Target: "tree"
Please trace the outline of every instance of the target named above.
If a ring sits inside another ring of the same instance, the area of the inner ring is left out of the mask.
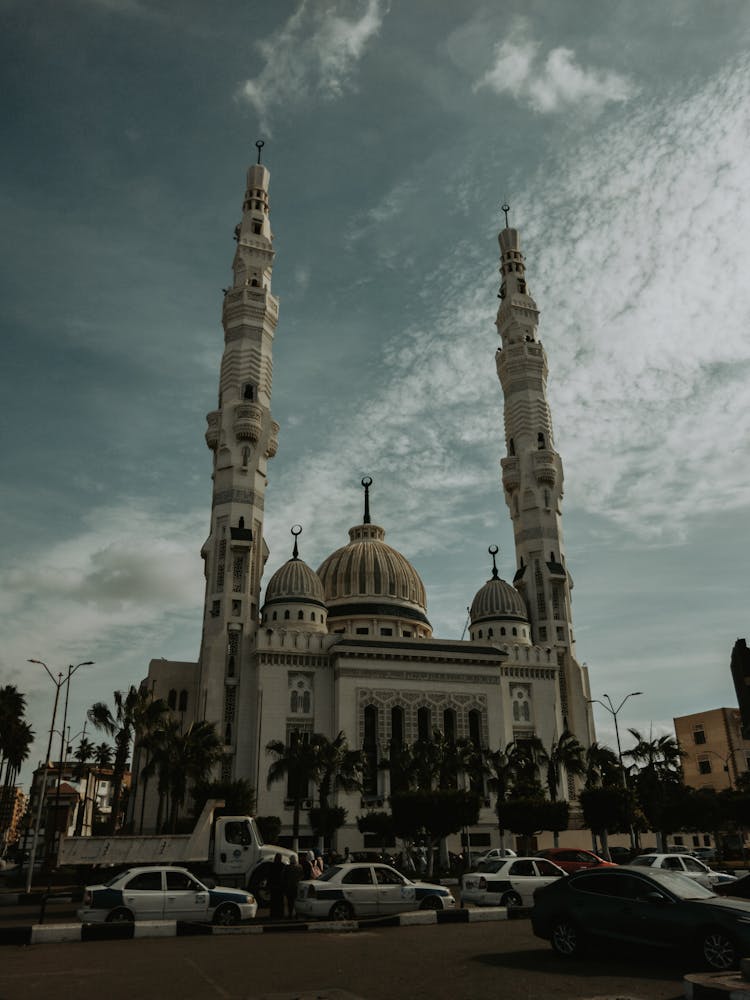
[[[549,752],[542,751],[541,758],[542,763],[546,768],[546,783],[550,801],[556,803],[563,773],[569,776],[578,776],[584,774],[586,767],[584,761],[584,749],[573,733],[566,729],[561,734],[558,740],[553,742]],[[568,810],[560,810],[555,821],[556,825],[565,822],[562,826],[552,825],[554,847],[559,847],[559,831],[567,828],[567,818]]]
[[[348,793],[362,789],[364,760],[362,750],[350,750],[345,734],[341,730],[333,741],[321,734],[316,733],[311,737],[310,744],[314,760],[312,772],[312,779],[317,786],[319,805],[318,810],[311,809],[309,813],[310,821],[314,831],[321,841],[319,845],[322,850],[326,839],[330,839],[338,828],[343,825],[346,819],[346,810],[339,808],[331,808],[329,798],[338,789]]]
[[[505,849],[505,831],[510,827],[504,826],[503,807],[508,800],[519,775],[527,764],[520,748],[515,742],[509,742],[506,746],[488,754],[486,760],[488,768],[488,786],[495,794],[495,811],[498,818],[500,837],[500,847]]]
[[[307,798],[310,783],[315,779],[317,772],[317,761],[315,752],[307,735],[294,731],[288,745],[279,740],[269,741],[265,751],[275,757],[269,768],[267,778],[267,788],[278,781],[287,781],[287,797],[291,799],[293,804],[292,836],[294,850],[298,851],[300,813],[303,800]]]
[[[113,790],[112,812],[110,818],[108,832],[113,834],[118,826],[121,808],[123,777],[127,764],[132,740],[148,727],[150,718],[155,714],[163,714],[163,709],[154,701],[150,691],[137,688],[131,685],[127,692],[115,691],[113,695],[115,707],[114,712],[103,702],[97,702],[87,711],[87,716],[96,728],[105,732],[114,739],[115,749],[112,780]]]
[[[647,740],[637,729],[628,729],[637,743],[624,754],[633,761],[637,769],[632,779],[639,803],[651,828],[656,832],[658,850],[663,851],[668,823],[669,809],[675,787],[682,787],[682,776],[681,759],[684,754],[673,736],[665,735]]]
[[[379,839],[381,849],[381,853],[385,855],[387,847],[393,843],[395,835],[394,822],[392,814],[385,811],[373,811],[357,818],[357,826],[361,834],[371,834]]]
[[[172,833],[176,832],[180,809],[184,805],[188,787],[205,782],[220,758],[222,751],[222,745],[214,724],[202,719],[192,723],[184,733],[171,731],[171,745],[167,751],[167,758],[175,764],[170,768],[168,777],[170,810],[168,826]]]
[[[610,748],[595,741],[586,748],[585,757],[585,788],[622,786],[622,774],[618,755]]]
[[[76,817],[75,836],[81,836],[86,815],[87,805],[89,798],[87,793],[89,785],[91,768],[89,763],[95,755],[96,746],[83,735],[73,756],[76,762],[73,772],[74,777],[79,783],[85,778],[83,794],[79,803]]]
[[[429,843],[428,860],[428,876],[432,876],[435,848],[440,841],[451,834],[459,832],[463,827],[477,824],[480,807],[480,797],[475,793],[457,789],[417,789],[391,795],[390,800],[395,834],[407,840],[413,840],[421,836],[427,837]]]
[[[579,801],[586,825],[594,835],[599,837],[604,855],[608,857],[607,837],[610,832],[620,832],[628,830],[633,810],[633,794],[619,782],[608,787],[595,787],[585,788],[580,792]]]
[[[103,742],[95,746],[93,757],[95,764],[100,768],[111,768],[114,754],[113,748],[108,744]]]
[[[215,816],[228,815],[253,815],[256,807],[256,799],[255,790],[246,779],[239,779],[232,781],[198,781],[190,792],[194,801],[193,814],[196,819],[200,815],[207,801],[211,799],[224,800],[225,806],[216,810]]]
[[[13,685],[5,685],[0,690],[0,815],[10,818],[11,812],[10,803],[18,773],[30,753],[34,738],[34,733],[29,723],[25,721],[26,697]],[[0,828],[1,834],[4,828]]]

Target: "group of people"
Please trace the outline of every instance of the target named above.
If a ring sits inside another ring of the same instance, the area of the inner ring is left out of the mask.
[[[324,871],[324,863],[320,851],[307,851],[299,857],[295,854],[290,855],[288,864],[284,864],[281,853],[276,854],[272,863],[268,881],[270,897],[270,919],[282,919],[284,915],[284,906],[286,902],[286,914],[290,919],[295,916],[295,906],[299,882],[317,878]]]

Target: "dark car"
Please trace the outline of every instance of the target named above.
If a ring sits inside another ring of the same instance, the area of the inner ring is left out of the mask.
[[[590,940],[687,950],[699,955],[709,968],[722,971],[736,967],[741,956],[750,955],[750,903],[739,899],[722,898],[685,876],[664,871],[632,867],[612,867],[577,872],[535,892],[532,924],[535,935],[550,941],[555,952],[568,957],[579,954]]]
[[[561,848],[546,848],[537,852],[538,857],[546,858],[562,868],[567,874],[584,869],[602,865],[607,866],[612,864],[591,851],[575,848]]]

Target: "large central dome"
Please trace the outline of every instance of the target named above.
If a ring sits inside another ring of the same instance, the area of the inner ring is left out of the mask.
[[[384,529],[369,522],[369,499],[366,492],[365,521],[349,530],[350,543],[333,552],[316,571],[324,589],[330,630],[351,632],[356,635],[427,637],[432,633],[426,614],[426,597],[424,585],[415,569],[404,556],[386,543]],[[368,491],[370,482],[366,480],[362,482]]]

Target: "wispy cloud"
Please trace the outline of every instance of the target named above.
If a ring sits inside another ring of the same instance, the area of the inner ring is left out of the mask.
[[[474,91],[487,87],[499,95],[508,94],[540,113],[553,113],[573,109],[595,112],[612,102],[620,103],[629,99],[637,92],[633,82],[615,71],[582,66],[571,49],[559,47],[543,52],[541,44],[531,38],[529,24],[523,19],[517,19],[508,37],[495,46],[494,63],[474,85]]]
[[[360,13],[351,16],[351,5],[338,0],[324,6],[303,0],[297,10],[277,31],[256,44],[265,63],[258,75],[243,82],[238,90],[238,97],[251,105],[259,116],[261,127],[269,133],[271,120],[278,107],[301,104],[312,95],[328,100],[339,98],[352,84],[353,73],[367,46],[379,33],[387,8],[387,0],[367,0],[359,5]]]

